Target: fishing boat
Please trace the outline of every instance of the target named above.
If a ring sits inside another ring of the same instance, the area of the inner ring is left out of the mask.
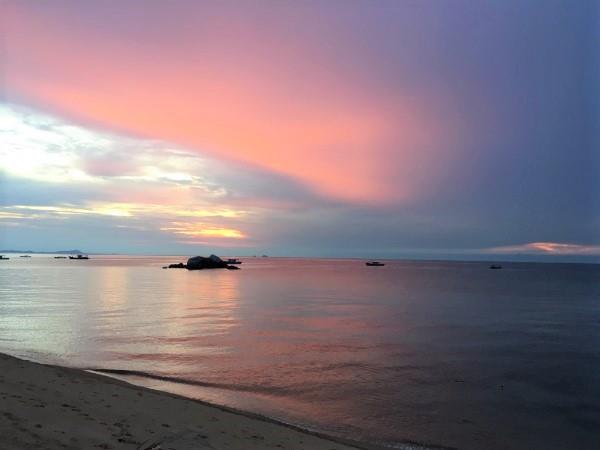
[[[86,260],[90,258],[88,256],[79,254],[80,255],[74,256],[69,256],[69,259],[76,260]]]
[[[493,264],[489,266],[489,269],[502,269],[502,266],[498,264]]]
[[[0,260],[9,260],[10,258],[3,256],[5,255],[0,255]]]
[[[236,258],[230,258],[225,261],[228,264],[232,265],[236,265],[243,264],[241,263],[243,262]]]
[[[365,263],[367,267],[368,266],[385,266],[385,264],[378,261],[369,261]]]

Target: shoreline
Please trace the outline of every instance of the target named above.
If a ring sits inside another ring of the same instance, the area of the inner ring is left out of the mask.
[[[4,437],[0,442],[1,449],[44,448],[48,449],[71,448],[134,449],[158,450],[163,449],[240,449],[375,450],[383,450],[381,446],[356,442],[312,431],[268,417],[129,383],[123,380],[88,370],[39,363],[0,353],[0,435]],[[406,442],[405,448],[421,449],[432,448]]]

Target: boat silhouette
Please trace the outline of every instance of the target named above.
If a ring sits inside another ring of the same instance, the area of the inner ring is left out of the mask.
[[[74,256],[69,256],[69,259],[74,260],[86,260],[90,258],[88,256],[79,254],[80,255]]]
[[[241,263],[243,262],[236,258],[230,258],[225,261],[227,264],[234,265],[243,264]]]

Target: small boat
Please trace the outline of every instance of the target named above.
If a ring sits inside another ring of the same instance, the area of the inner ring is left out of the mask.
[[[234,265],[243,264],[241,263],[243,262],[236,258],[231,258],[229,259],[225,260],[226,264]]]
[[[0,255],[0,260],[9,260],[10,258],[3,256],[5,255]]]
[[[31,258],[31,255],[20,255],[21,258]]]
[[[497,264],[493,264],[489,266],[489,269],[502,269],[502,266]]]
[[[90,258],[88,256],[79,254],[80,255],[74,256],[69,256],[69,259],[76,260],[86,260]]]
[[[67,259],[67,257],[65,256],[55,256],[54,259]]]
[[[369,261],[365,263],[367,267],[368,266],[385,266],[385,264],[378,261]]]

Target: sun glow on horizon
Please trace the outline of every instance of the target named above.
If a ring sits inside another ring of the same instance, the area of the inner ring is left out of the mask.
[[[177,234],[192,237],[215,237],[220,238],[243,239],[247,237],[240,231],[235,229],[218,227],[200,223],[173,222],[170,226],[161,228],[162,231],[168,231]]]

